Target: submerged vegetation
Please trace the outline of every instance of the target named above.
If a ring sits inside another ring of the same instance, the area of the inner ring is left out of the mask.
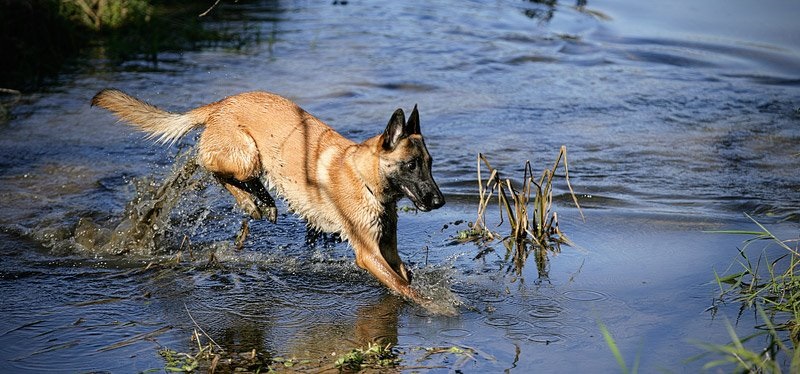
[[[295,372],[313,372],[328,371],[351,372],[372,369],[377,370],[398,367],[401,361],[398,351],[390,344],[375,344],[369,343],[364,347],[354,348],[345,353],[338,355],[334,352],[331,359],[299,359],[294,357],[288,358],[270,355],[255,349],[243,352],[230,352],[221,347],[195,323],[196,328],[191,337],[193,347],[190,352],[181,352],[164,347],[158,351],[165,363],[164,371],[171,372],[193,373],[197,372],[212,373],[260,373],[290,371]]]
[[[461,242],[477,242],[485,244],[496,239],[501,241],[507,249],[506,260],[511,260],[515,272],[519,275],[530,253],[534,252],[540,277],[546,277],[546,263],[548,251],[559,252],[561,244],[572,245],[572,241],[560,230],[557,213],[553,209],[553,184],[557,177],[557,173],[563,163],[564,178],[574,204],[583,215],[569,180],[569,175],[566,146],[562,146],[558,156],[552,168],[545,169],[539,178],[535,177],[530,161],[526,161],[523,172],[522,186],[516,187],[510,179],[501,177],[499,170],[493,168],[484,155],[478,154],[477,171],[479,202],[476,221],[470,224],[468,229],[460,232],[456,239]],[[498,227],[507,221],[510,231],[506,236],[491,230],[486,219],[487,209],[494,199],[498,203],[499,219]],[[488,169],[489,175],[487,179],[483,179],[482,164]],[[481,256],[491,248],[486,248],[477,256]]]
[[[198,346],[190,353],[177,351],[167,348],[160,349],[158,353],[165,361],[164,371],[176,373],[192,373],[196,372],[215,373],[241,372],[248,373],[269,372],[273,371],[271,365],[279,365],[289,367],[284,360],[276,359],[270,359],[254,350],[249,352],[235,353],[228,352],[214,342],[211,338],[206,336],[206,341],[204,345],[202,335],[196,329],[192,335],[192,342]]]
[[[716,231],[716,233],[743,235],[750,236],[739,250],[741,258],[737,263],[740,269],[732,274],[724,276],[716,275],[716,281],[721,291],[711,311],[718,309],[716,303],[730,301],[740,303],[740,313],[754,309],[763,324],[758,328],[762,330],[741,339],[728,323],[728,329],[731,342],[723,345],[706,343],[698,344],[708,352],[694,359],[698,359],[710,356],[716,358],[705,365],[707,369],[730,363],[736,367],[737,371],[763,373],[782,373],[788,366],[788,372],[800,372],[800,296],[800,238],[788,239],[779,239],[763,225],[748,215],[760,230],[754,231]],[[749,248],[757,243],[765,243],[757,259],[751,258]],[[758,338],[763,339],[762,346],[756,351],[745,346],[759,345]]]
[[[491,361],[497,361],[494,357],[475,348],[457,345],[434,347],[412,347],[412,351],[419,352],[419,357],[408,364],[403,364],[400,351],[392,344],[367,343],[366,346],[353,348],[345,353],[338,354],[334,351],[329,357],[305,358],[271,356],[253,349],[245,352],[230,352],[219,346],[201,330],[195,329],[191,337],[192,347],[190,352],[182,352],[164,347],[158,351],[164,362],[164,371],[176,373],[261,373],[284,372],[312,373],[331,372],[368,372],[423,371],[450,367],[458,371],[468,363],[477,360],[478,356]],[[442,361],[445,365],[438,364],[437,360]]]

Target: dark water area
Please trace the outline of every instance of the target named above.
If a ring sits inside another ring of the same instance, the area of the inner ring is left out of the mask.
[[[331,363],[345,351],[377,340],[396,344],[404,366],[433,371],[573,371],[614,372],[620,369],[598,329],[598,320],[608,327],[630,364],[638,354],[644,371],[698,372],[705,362],[685,360],[701,352],[692,342],[727,343],[729,321],[745,337],[760,323],[751,312],[738,317],[738,304],[722,304],[713,315],[708,309],[719,290],[713,275],[734,271],[742,237],[707,233],[719,229],[755,229],[742,213],[751,214],[782,238],[797,237],[800,208],[800,32],[796,19],[800,5],[783,1],[649,4],[625,1],[543,4],[523,1],[477,2],[369,2],[325,3],[267,1],[223,4],[229,17],[208,22],[207,28],[246,30],[244,47],[217,46],[114,64],[100,58],[85,58],[60,75],[57,84],[24,95],[0,130],[0,310],[0,365],[11,372],[138,372],[165,367],[158,348],[190,351],[194,321],[227,350]],[[278,225],[255,221],[241,250],[232,244],[243,218],[228,194],[201,171],[159,194],[158,187],[180,175],[181,153],[197,141],[193,133],[171,148],[157,146],[88,102],[98,90],[116,87],[170,111],[183,111],[243,91],[268,90],[290,98],[349,138],[362,140],[381,132],[393,110],[419,104],[422,130],[434,161],[433,172],[448,201],[442,209],[426,213],[400,211],[398,236],[401,256],[415,268],[415,283],[460,301],[456,317],[438,316],[396,298],[356,265],[349,246],[329,240],[306,244],[304,223],[280,206]],[[477,260],[481,246],[451,242],[475,217],[477,207],[476,158],[481,152],[510,178],[520,176],[526,159],[539,171],[551,165],[563,144],[568,148],[570,178],[587,218],[583,221],[559,184],[556,205],[562,228],[577,245],[550,257],[545,276],[531,263],[519,274],[509,271],[502,243]],[[134,234],[126,218],[155,208],[162,212],[154,226]],[[420,348],[470,347],[473,355],[432,354]]]

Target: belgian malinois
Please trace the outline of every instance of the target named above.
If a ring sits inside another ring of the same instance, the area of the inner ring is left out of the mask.
[[[426,302],[410,285],[411,274],[398,255],[396,202],[404,196],[408,197],[420,211],[427,211],[441,207],[446,202],[431,174],[431,158],[420,131],[418,110],[415,106],[407,122],[402,109],[396,109],[382,133],[358,144],[347,139],[288,99],[268,92],[242,93],[180,114],[167,112],[115,89],[105,89],[92,98],[92,104],[107,109],[120,118],[147,133],[159,143],[173,143],[193,128],[203,126],[198,148],[198,163],[206,169],[233,195],[241,209],[254,218],[276,221],[277,211],[274,200],[262,182],[262,178],[287,201],[290,209],[305,219],[312,228],[325,232],[337,233],[353,247],[357,265],[368,271],[391,290],[420,303]]]

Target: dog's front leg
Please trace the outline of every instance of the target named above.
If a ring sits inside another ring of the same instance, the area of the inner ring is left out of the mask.
[[[426,300],[416,290],[412,289],[410,283],[395,271],[383,257],[377,243],[370,245],[362,240],[357,239],[351,241],[356,253],[356,262],[358,266],[368,271],[382,283],[390,289],[422,305]]]

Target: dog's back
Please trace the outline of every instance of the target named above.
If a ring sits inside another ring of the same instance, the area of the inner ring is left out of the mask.
[[[352,190],[352,183],[358,182],[357,175],[351,174],[346,179],[334,174],[347,173],[354,168],[352,156],[360,145],[345,138],[321,121],[287,99],[267,92],[251,92],[234,96],[210,105],[210,114],[200,141],[200,157],[219,158],[218,143],[225,143],[226,153],[230,153],[230,148],[241,150],[251,139],[260,157],[260,170],[269,182],[289,204],[290,208],[318,229],[328,232],[339,232],[346,235],[342,222],[343,205],[359,204],[366,207],[372,204],[356,194],[348,196],[349,202],[341,201],[341,192]],[[348,184],[343,189],[336,185]]]
[[[94,97],[92,104],[108,109],[161,143],[172,143],[195,127],[205,126],[199,140],[198,159],[202,166],[218,176],[229,177],[242,181],[265,176],[269,183],[288,203],[290,208],[319,230],[348,234],[342,218],[343,205],[379,209],[379,202],[367,195],[349,194],[347,203],[340,200],[337,185],[346,185],[345,190],[352,190],[352,184],[361,182],[357,173],[347,172],[348,167],[353,168],[353,153],[359,145],[345,138],[330,127],[289,100],[278,95],[262,91],[241,93],[181,114],[167,112],[117,90],[103,90]],[[331,176],[331,170],[344,171],[347,177]],[[372,201],[366,201],[358,197],[365,197]]]

